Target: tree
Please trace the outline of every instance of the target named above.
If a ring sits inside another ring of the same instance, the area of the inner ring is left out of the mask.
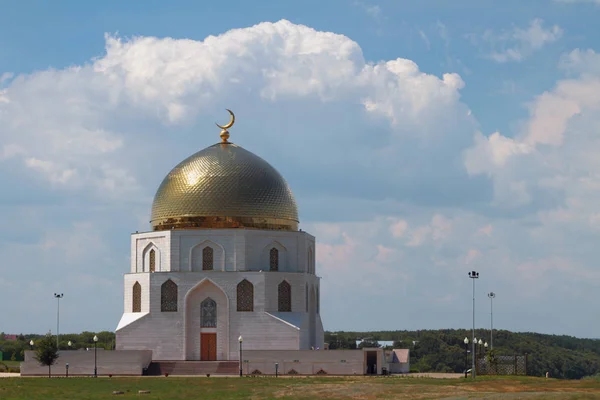
[[[42,366],[48,366],[49,370],[49,377],[51,377],[51,366],[55,363],[59,356],[58,351],[56,347],[56,342],[49,332],[45,337],[38,341],[36,350],[35,351],[36,353],[34,357]]]

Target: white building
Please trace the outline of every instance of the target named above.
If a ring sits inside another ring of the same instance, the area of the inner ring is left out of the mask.
[[[158,189],[152,206],[151,231],[132,234],[131,239],[131,266],[124,278],[124,312],[116,330],[117,350],[153,350],[152,360],[239,360],[238,339],[242,335],[245,350],[306,350],[323,347],[323,329],[319,312],[320,282],[315,269],[315,237],[298,229],[298,212],[294,197],[284,178],[268,163],[254,154],[230,142],[227,129],[234,125],[232,120],[221,132],[222,141],[188,157],[169,172]]]
[[[314,375],[328,374],[353,375],[409,372],[408,350],[387,351],[377,348],[365,348],[361,350],[324,350],[324,334],[320,314],[320,282],[315,270],[315,237],[298,229],[297,207],[292,193],[283,177],[263,159],[228,141],[230,128],[234,120],[232,113],[232,120],[221,132],[222,141],[196,153],[180,163],[167,175],[158,189],[152,207],[151,232],[133,234],[131,238],[131,266],[124,278],[124,312],[116,331],[116,351],[60,351],[60,362],[70,366],[70,375],[151,375],[258,374]],[[47,369],[35,360],[33,351],[27,350],[21,368],[22,376],[38,376],[47,374]],[[66,376],[67,369],[55,372]]]

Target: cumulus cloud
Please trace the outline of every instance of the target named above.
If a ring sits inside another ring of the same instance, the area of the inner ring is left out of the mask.
[[[498,284],[494,291],[509,293],[513,284],[507,276],[532,259],[543,260],[550,245],[559,258],[577,265],[584,277],[590,270],[576,254],[586,254],[593,241],[580,239],[577,252],[561,244],[567,233],[582,225],[595,232],[600,219],[590,212],[598,197],[597,161],[597,74],[587,65],[596,53],[572,53],[565,69],[577,75],[533,99],[522,131],[510,136],[497,132],[485,137],[461,96],[466,81],[452,70],[437,76],[425,72],[413,61],[403,58],[374,62],[365,59],[361,47],[348,37],[282,21],[229,31],[200,41],[149,37],[121,38],[107,34],[105,54],[81,65],[26,74],[2,74],[0,89],[0,181],[6,188],[18,181],[21,189],[2,198],[0,209],[10,230],[4,230],[0,248],[6,259],[25,264],[21,273],[3,270],[4,287],[23,288],[37,296],[15,305],[11,320],[43,301],[37,294],[51,275],[73,286],[81,300],[71,306],[73,315],[84,315],[106,292],[107,285],[119,293],[129,251],[128,233],[146,228],[152,194],[169,169],[188,155],[219,140],[213,122],[224,114],[223,107],[234,109],[238,118],[230,139],[268,160],[286,177],[299,200],[303,228],[317,236],[318,273],[323,277],[323,310],[328,328],[354,329],[365,322],[397,330],[395,321],[380,321],[371,311],[374,304],[396,304],[399,296],[421,305],[417,311],[405,306],[398,316],[415,328],[466,325],[455,316],[470,305],[459,296],[470,285],[463,275],[467,264]],[[560,37],[559,30],[536,23],[511,37],[522,56]],[[116,295],[95,318],[105,329],[118,321],[122,300]],[[520,209],[522,219],[501,217],[514,208]],[[31,319],[18,330],[42,330]],[[514,325],[526,329],[526,315]],[[558,302],[552,305],[559,311],[568,306]],[[567,268],[556,268],[557,274],[568,274]],[[73,323],[72,330],[90,329]],[[24,282],[38,271],[35,282]],[[343,310],[355,309],[350,318]]]
[[[137,168],[150,157],[156,158],[162,140],[208,116],[212,119],[222,107],[238,105],[238,130],[251,129],[258,131],[251,137],[238,136],[244,143],[270,143],[262,148],[264,152],[279,152],[269,160],[276,164],[285,160],[290,170],[311,174],[326,167],[333,175],[350,173],[362,180],[367,170],[419,170],[422,174],[434,173],[426,160],[410,149],[416,146],[447,154],[437,157],[459,176],[463,174],[446,150],[450,147],[463,147],[469,142],[473,121],[460,101],[460,91],[465,85],[460,76],[450,72],[440,78],[422,72],[412,60],[400,59],[372,63],[366,62],[357,43],[342,35],[319,31],[283,20],[276,23],[265,23],[197,41],[139,37],[128,40],[106,35],[106,54],[85,65],[59,70],[52,70],[14,77],[4,91],[7,102],[0,104],[0,120],[7,128],[0,133],[5,144],[2,155],[20,160],[24,166],[45,176],[48,181],[76,190],[84,189],[102,197],[141,198],[149,195],[145,182],[157,183],[152,173],[163,174],[169,164],[165,162],[154,170]],[[401,189],[402,173],[394,177],[377,174],[371,196],[384,196],[382,189],[394,182]],[[316,158],[308,166],[298,154],[335,144],[340,153]],[[291,110],[299,108],[312,117],[295,121]],[[350,170],[341,152],[356,156]],[[285,132],[285,146],[279,146],[282,128]],[[330,182],[316,183],[312,187],[328,186]],[[176,139],[191,144],[190,137]],[[161,161],[177,162],[160,156]],[[436,184],[424,189],[436,190]],[[344,134],[321,134],[340,131]],[[321,102],[326,107],[314,107]]]
[[[496,32],[489,30],[485,31],[482,35],[473,34],[469,35],[473,43],[481,47],[488,58],[500,63],[511,62],[519,62],[530,56],[536,51],[548,44],[556,41],[561,38],[564,32],[562,28],[557,25],[554,25],[548,28],[544,28],[542,19],[537,18],[532,20],[526,29],[515,27],[511,30]]]

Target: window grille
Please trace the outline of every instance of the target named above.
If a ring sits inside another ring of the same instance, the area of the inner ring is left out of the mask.
[[[213,251],[212,247],[206,247],[203,249],[202,256],[202,269],[206,271],[209,270],[213,270],[214,251]]]
[[[270,251],[270,271],[278,271],[279,263],[279,253],[278,249],[274,248],[273,247]]]
[[[178,286],[170,279],[161,285],[161,312],[176,312],[178,304]]]
[[[237,285],[237,312],[244,311],[253,311],[253,287],[252,283],[245,279]]]
[[[138,281],[133,286],[132,312],[141,312],[141,286]]]
[[[149,271],[151,272],[155,272],[156,260],[156,253],[154,249],[151,249],[149,253]]]
[[[217,306],[215,301],[210,298],[206,298],[201,304],[201,327],[216,328],[217,324]]]
[[[279,284],[278,289],[278,312],[291,312],[291,285],[286,281],[284,281]]]

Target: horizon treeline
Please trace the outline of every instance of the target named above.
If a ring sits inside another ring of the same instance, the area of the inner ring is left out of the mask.
[[[577,379],[598,374],[600,369],[600,339],[577,338],[572,336],[544,334],[532,332],[512,332],[505,330],[494,330],[493,347],[497,355],[527,355],[528,359],[527,375],[544,377],[547,371],[553,378]],[[350,331],[325,331],[325,341],[331,350],[340,349],[357,349],[356,341],[364,338],[364,343],[357,347],[380,347],[377,341],[393,341],[393,348],[406,348],[410,350],[410,368],[412,372],[448,372],[463,373],[465,368],[465,351],[464,338],[471,340],[471,329],[441,329],[440,330],[392,331],[372,331],[368,332]],[[64,350],[71,349],[94,348],[93,336],[98,335],[97,347],[112,351],[116,345],[114,332],[107,331],[97,332],[84,331],[78,334],[61,334],[59,349]],[[24,351],[30,349],[30,339],[36,341],[45,335],[39,334],[18,334],[16,340],[6,340],[5,333],[0,333],[0,349],[3,353],[3,360],[23,361]],[[491,345],[490,330],[477,329],[474,336]],[[71,347],[67,346],[70,340]]]
[[[547,371],[551,377],[557,378],[576,379],[598,374],[600,367],[600,339],[577,338],[573,336],[544,334],[529,332],[512,332],[505,330],[493,330],[493,346],[496,355],[528,355],[527,374],[531,376],[545,376]],[[325,332],[325,343],[329,344],[329,349],[357,349],[356,340],[364,339],[364,344],[358,347],[380,347],[377,341],[394,341],[393,348],[406,348],[410,350],[410,372],[446,372],[463,373],[465,369],[465,336],[471,341],[472,331],[468,329],[441,329],[437,330],[349,332],[351,331]],[[490,329],[475,329],[475,337],[491,345]],[[485,347],[480,350],[486,352]]]

